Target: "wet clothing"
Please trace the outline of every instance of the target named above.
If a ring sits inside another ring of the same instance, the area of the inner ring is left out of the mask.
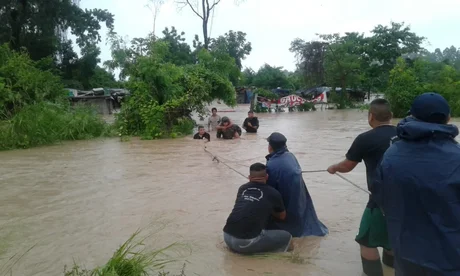
[[[206,140],[210,141],[210,134],[208,133],[204,133],[202,137],[200,134],[201,133],[196,133],[193,138],[194,139],[208,139]]]
[[[399,140],[394,142],[384,155],[381,163],[377,169],[372,189],[373,197],[377,204],[382,208],[386,218],[390,241],[396,258],[404,262],[437,271],[446,276],[460,275],[460,147],[454,139],[459,133],[458,128],[453,125],[445,125],[423,122],[411,117],[402,120],[397,127],[397,133]]]
[[[397,258],[395,258],[395,276],[442,276],[446,275],[441,272],[425,267],[421,266],[405,260]],[[459,274],[454,274],[457,275]]]
[[[283,212],[285,209],[281,195],[276,190],[264,183],[250,182],[241,186],[238,191],[234,207],[228,218],[225,226],[223,229],[224,232],[238,239],[252,239],[258,237],[266,226],[268,220],[272,215],[273,212]]]
[[[383,214],[379,208],[366,208],[363,214],[360,225],[358,234],[354,240],[359,244],[369,248],[376,248],[381,247],[389,251],[391,250],[391,246],[390,246],[385,218]]]
[[[255,117],[249,118],[249,117],[245,119],[243,124],[243,128],[245,128],[246,132],[251,133],[257,133],[257,131],[259,126],[259,122],[257,117]],[[249,126],[248,123],[252,123],[251,124],[253,127]],[[254,127],[258,127],[256,128],[252,128]]]
[[[269,176],[267,184],[273,187],[281,193],[286,209],[286,219],[281,222],[271,220],[268,229],[280,229],[288,231],[293,237],[311,236],[324,236],[329,233],[327,228],[318,218],[311,198],[302,176],[302,170],[295,156],[285,147],[266,156],[267,162],[267,173]]]
[[[391,143],[391,139],[396,136],[396,127],[389,125],[382,125],[361,134],[356,137],[346,155],[346,159],[356,162],[364,161],[366,168],[367,185],[369,190],[372,184],[375,171],[386,150],[388,149]],[[371,195],[369,195],[369,199],[367,204],[367,208],[376,208],[377,206],[373,200]]]
[[[235,132],[236,132],[240,135],[241,135],[242,131],[240,127],[236,125],[232,125],[232,126],[223,131],[224,130],[218,130],[216,136],[218,138],[229,139],[233,139],[234,137]]]
[[[221,117],[219,115],[213,116],[211,115],[208,119],[208,128],[212,130],[215,130],[217,126],[221,123]]]
[[[263,230],[257,237],[250,239],[239,239],[232,236],[224,232],[224,240],[228,247],[233,251],[242,254],[251,254],[269,252],[286,252],[289,248],[292,237],[290,233],[286,231],[280,230]]]

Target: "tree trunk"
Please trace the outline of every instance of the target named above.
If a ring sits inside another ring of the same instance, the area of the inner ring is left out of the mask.
[[[203,33],[204,47],[207,51],[209,47],[208,28],[208,19],[210,11],[209,2],[206,0],[202,0],[202,4],[203,16],[202,25]]]
[[[21,33],[22,27],[25,21],[25,16],[27,5],[27,0],[20,0],[17,9],[13,9],[11,12],[11,18],[13,22],[12,31],[12,38],[11,42],[12,48],[13,49],[17,51],[20,49],[21,45]]]

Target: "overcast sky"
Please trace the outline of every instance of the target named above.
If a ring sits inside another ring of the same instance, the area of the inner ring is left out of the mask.
[[[291,41],[296,38],[311,40],[316,38],[315,33],[341,33],[354,31],[363,32],[368,32],[375,26],[379,24],[388,25],[391,21],[400,22],[405,21],[419,35],[427,37],[429,42],[424,46],[430,50],[437,48],[443,49],[452,45],[460,48],[460,17],[457,13],[460,9],[460,0],[346,0],[320,0],[316,1],[296,0],[246,0],[238,5],[234,5],[234,0],[222,0],[215,10],[214,18],[212,22],[211,37],[216,37],[230,30],[247,32],[247,38],[252,44],[253,50],[243,63],[244,67],[250,67],[256,70],[265,63],[275,66],[281,66],[289,70],[295,70],[295,57],[289,50]],[[85,8],[97,8],[106,9],[115,15],[115,29],[121,36],[136,37],[143,37],[153,30],[153,17],[151,11],[145,7],[149,0],[81,0],[80,7]],[[188,7],[179,12],[174,0],[170,0],[163,5],[157,18],[156,34],[160,34],[165,27],[175,26],[178,31],[185,31],[187,42],[191,43],[195,34],[199,34],[202,40],[201,21]],[[105,44],[105,37],[100,46],[102,51],[101,60],[110,59],[110,53],[109,46]]]

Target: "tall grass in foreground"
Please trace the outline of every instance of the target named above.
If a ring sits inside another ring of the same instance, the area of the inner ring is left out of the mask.
[[[9,121],[0,121],[0,150],[4,150],[20,148],[27,148],[36,146],[52,144],[66,140],[78,140],[87,139],[109,135],[113,135],[111,128],[92,108],[79,105],[72,107],[68,103],[58,104],[43,102],[37,104],[26,106],[16,114]]]
[[[139,241],[134,240],[141,231],[137,231],[117,250],[115,252],[110,260],[103,266],[92,270],[83,269],[75,263],[71,270],[64,269],[64,275],[67,276],[147,276],[151,275],[168,276],[174,276],[168,272],[164,272],[163,270],[167,264],[178,261],[178,257],[174,257],[170,253],[175,251],[180,256],[181,254],[175,249],[185,249],[184,246],[175,243],[160,249],[150,251],[145,248],[144,242],[146,238]],[[185,276],[185,263],[180,274],[176,276]]]

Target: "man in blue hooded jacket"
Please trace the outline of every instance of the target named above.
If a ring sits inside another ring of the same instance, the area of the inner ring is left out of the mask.
[[[282,222],[270,221],[268,229],[279,229],[287,231],[294,237],[312,236],[324,236],[328,234],[328,229],[318,218],[311,198],[302,176],[302,170],[296,158],[292,153],[288,151],[286,144],[287,140],[285,136],[278,132],[274,132],[267,138],[269,155],[266,156],[267,162],[267,173],[269,176],[267,184],[279,191],[282,196],[286,209],[286,219]]]
[[[397,127],[397,137],[384,155],[381,163],[377,169],[372,189],[373,197],[386,216],[390,242],[394,251],[396,276],[417,276],[421,275],[440,276],[460,276],[460,148],[455,139],[459,132],[456,126],[448,124],[450,117],[450,109],[448,103],[441,95],[434,93],[426,93],[417,97],[414,101],[409,112],[410,116],[402,120]]]

